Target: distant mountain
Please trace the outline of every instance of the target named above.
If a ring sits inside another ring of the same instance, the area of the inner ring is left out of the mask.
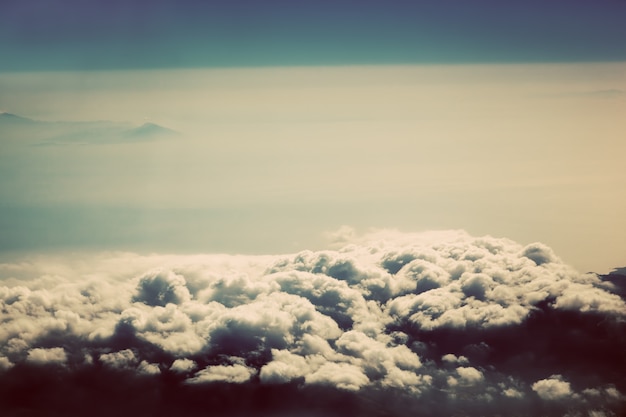
[[[178,135],[178,132],[168,128],[163,127],[153,123],[145,123],[139,127],[130,129],[123,132],[122,134],[125,138],[139,140],[146,139],[168,136],[173,136]]]
[[[31,119],[13,114],[6,112],[2,112],[4,113],[0,113],[0,125],[12,124],[17,125],[29,125],[40,124],[41,122]]]
[[[178,135],[179,133],[171,129],[152,123],[146,123],[138,127],[134,127],[129,123],[106,121],[89,121],[85,122],[65,121],[39,121],[9,113],[0,113],[0,131],[5,137],[14,138],[21,141],[21,143],[42,146],[99,144],[118,143],[159,140]]]

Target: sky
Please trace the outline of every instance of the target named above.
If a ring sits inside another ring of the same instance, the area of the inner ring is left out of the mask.
[[[474,234],[508,237],[521,242],[543,241],[583,272],[607,272],[624,263],[626,216],[625,175],[622,165],[626,81],[624,63],[490,64],[170,69],[145,70],[13,72],[0,74],[0,109],[38,121],[30,126],[5,124],[1,187],[4,233],[0,240],[2,251],[89,249],[182,252],[274,253],[324,247],[324,233],[346,224],[364,232],[370,228],[397,228],[401,230],[464,229]],[[177,131],[179,136],[118,143],[94,121],[116,128],[134,128],[148,122]]]
[[[623,272],[605,275],[626,264],[626,172],[622,167],[626,146],[626,4],[622,1],[319,1],[315,2],[277,1],[6,1],[0,3],[0,408],[16,415],[46,412],[61,415],[293,415],[490,415],[619,416],[626,408],[626,380],[617,370],[624,368],[626,310]]]
[[[0,6],[0,52],[4,58],[0,64],[2,70],[46,70],[197,67],[376,64],[499,62],[576,62],[621,61],[626,58],[624,19],[626,7],[620,0],[603,0],[592,2],[576,0],[505,2],[493,0],[463,1],[354,1],[350,0],[305,2],[281,1],[115,1],[39,0],[26,3],[15,0],[6,0]]]

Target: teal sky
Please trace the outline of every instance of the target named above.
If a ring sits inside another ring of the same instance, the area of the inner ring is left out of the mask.
[[[72,70],[257,66],[436,63],[621,61],[626,59],[626,2],[615,0],[497,1],[493,0],[461,1],[352,1],[348,0],[328,1],[150,1],[4,0],[0,5],[0,71]]]

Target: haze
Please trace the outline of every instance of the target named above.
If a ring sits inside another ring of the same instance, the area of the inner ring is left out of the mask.
[[[85,72],[25,72],[0,74],[0,109],[32,119],[48,121],[125,121],[136,125],[151,122],[180,132],[177,137],[159,141],[89,145],[44,146],[32,137],[14,139],[4,132],[0,185],[3,231],[1,246],[4,251],[78,249],[85,248],[172,251],[269,253],[324,246],[323,232],[348,225],[363,231],[369,228],[398,228],[403,230],[464,229],[473,234],[503,236],[522,242],[541,241],[551,246],[564,260],[583,271],[605,272],[622,263],[626,224],[626,173],[623,168],[626,95],[625,64],[584,64],[433,65],[105,71]]]

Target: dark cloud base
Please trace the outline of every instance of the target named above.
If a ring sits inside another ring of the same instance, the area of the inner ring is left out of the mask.
[[[617,416],[626,411],[623,400],[614,402],[601,398],[583,403],[569,399],[546,402],[539,399],[499,398],[486,401],[482,397],[488,387],[507,382],[510,375],[527,386],[547,375],[561,374],[572,383],[573,390],[580,392],[587,388],[612,384],[621,392],[626,391],[626,356],[626,326],[622,323],[606,323],[606,317],[597,314],[555,313],[546,308],[537,312],[522,325],[506,329],[495,329],[487,332],[447,330],[428,332],[414,332],[409,340],[421,354],[426,363],[423,372],[436,374],[447,365],[439,360],[444,352],[467,357],[469,361],[483,371],[489,383],[476,387],[467,387],[458,398],[450,399],[445,389],[445,378],[435,378],[435,385],[441,385],[418,398],[399,389],[366,388],[358,392],[350,392],[325,385],[304,385],[303,377],[284,384],[264,384],[257,378],[241,384],[216,382],[193,385],[185,384],[186,375],[166,370],[174,360],[172,356],[121,332],[104,345],[89,347],[92,352],[130,348],[151,362],[161,363],[163,368],[159,375],[137,375],[135,371],[111,369],[98,363],[87,365],[77,363],[64,367],[51,364],[37,365],[22,363],[10,368],[0,379],[0,408],[5,416],[79,416],[141,415],[160,416],[302,415],[311,416],[452,416],[506,415],[510,416],[571,415],[596,407],[607,415]],[[224,362],[226,355],[195,355],[199,368]],[[67,352],[75,352],[79,342],[40,340],[39,346],[64,346]],[[251,366],[260,367],[271,360],[271,352],[267,351],[248,362]]]
[[[588,407],[595,406],[604,413],[599,415],[618,416],[625,411],[623,403],[607,403],[602,398],[583,407],[578,403],[564,400],[548,402],[535,398],[528,400],[501,398],[487,402],[481,399],[482,389],[471,390],[452,401],[444,392],[434,391],[427,396],[416,398],[401,390],[368,388],[358,392],[347,392],[327,385],[305,386],[298,381],[282,384],[265,384],[255,381],[240,384],[210,383],[190,386],[182,383],[180,376],[165,373],[157,376],[141,376],[129,371],[117,371],[99,367],[87,367],[69,370],[52,366],[36,366],[23,364],[14,367],[0,379],[0,409],[5,417],[22,416],[161,416],[241,416],[245,415],[274,416],[343,416],[347,415],[362,416],[539,416],[590,415]]]
[[[147,415],[154,416],[204,416],[256,415],[284,413],[307,410],[311,415],[338,415],[359,410],[362,405],[357,395],[325,386],[301,388],[296,382],[287,384],[271,385],[250,382],[243,384],[210,383],[194,386],[182,385],[182,378],[173,374],[165,374],[157,376],[139,376],[129,371],[116,371],[100,367],[88,367],[70,371],[62,368],[23,365],[14,367],[2,380],[2,409],[15,416],[32,415],[60,416],[68,415],[108,416],[112,415],[127,416]]]
[[[538,243],[524,247],[504,239],[475,238],[460,232],[437,235],[374,234],[336,251],[304,252],[287,256],[264,257],[154,258],[149,261],[133,255],[107,261],[104,277],[29,262],[2,265],[0,348],[0,410],[2,416],[296,416],[512,416],[617,417],[626,414],[626,314],[622,275],[580,274],[561,262],[550,249]],[[80,261],[90,270],[98,270],[97,262]]]
[[[426,345],[421,356],[436,362],[445,352],[467,357],[471,363],[485,369],[495,369],[508,375],[514,375],[528,382],[535,381],[548,374],[564,374],[571,383],[582,387],[603,383],[602,379],[614,381],[621,391],[626,389],[626,376],[623,371],[626,367],[626,325],[622,322],[612,322],[601,314],[551,310],[545,302],[520,325],[483,330],[440,329],[424,333],[418,329],[401,329],[410,334],[413,342]]]

